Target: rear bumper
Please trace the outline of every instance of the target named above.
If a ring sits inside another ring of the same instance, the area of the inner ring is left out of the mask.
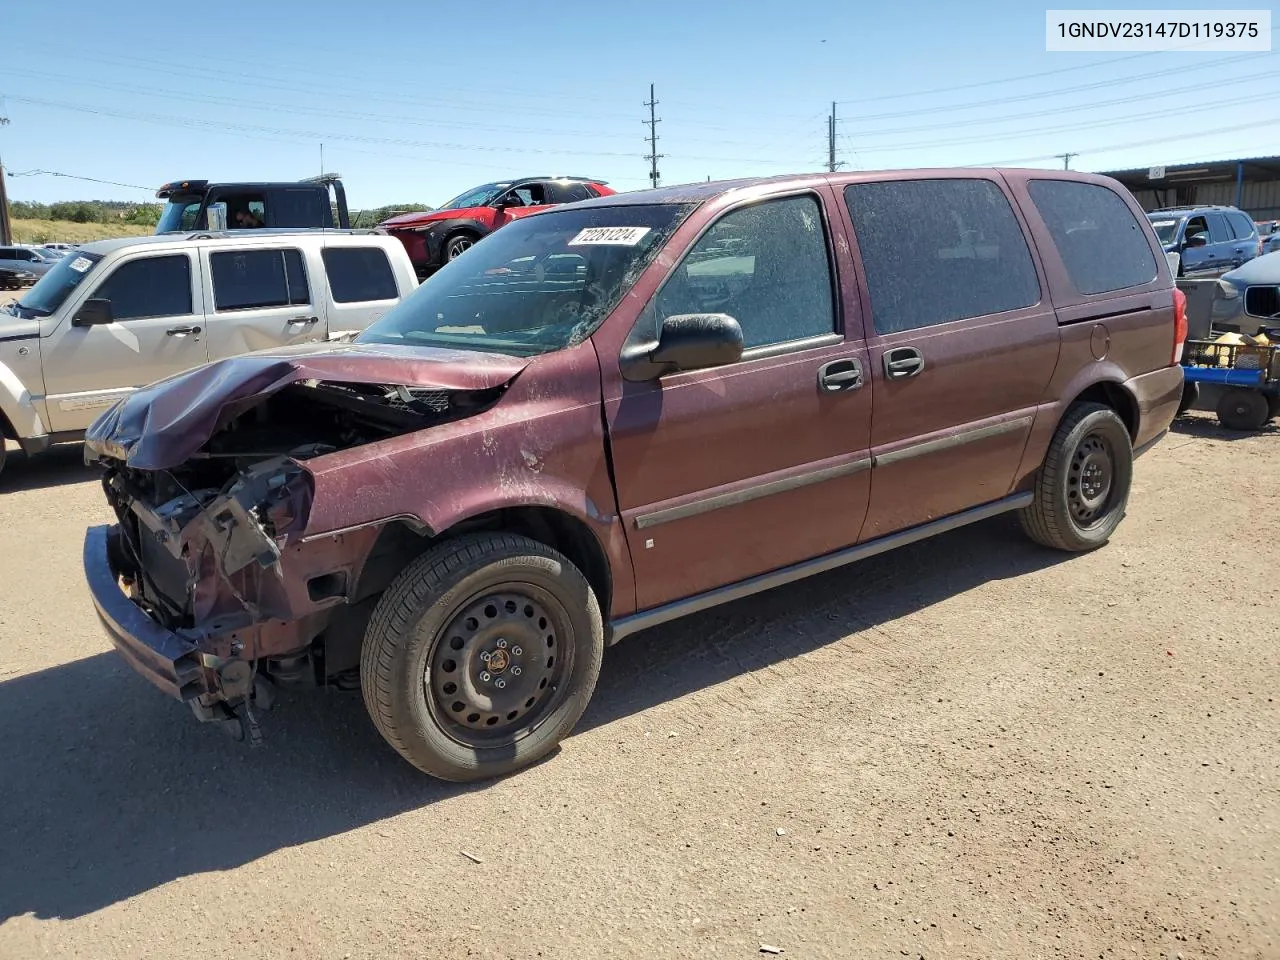
[[[1138,409],[1137,428],[1133,443],[1135,448],[1144,448],[1157,439],[1167,430],[1175,416],[1182,397],[1184,380],[1183,369],[1180,365],[1174,365],[1131,378],[1124,384],[1137,401]]]
[[[169,696],[185,701],[192,700],[206,693],[205,674],[196,645],[156,623],[124,594],[118,585],[117,572],[112,565],[110,543],[115,528],[104,525],[89,528],[85,537],[83,555],[84,573],[98,617],[116,649],[133,669]]]

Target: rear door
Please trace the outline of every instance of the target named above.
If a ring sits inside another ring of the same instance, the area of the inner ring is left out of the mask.
[[[1235,254],[1235,236],[1223,213],[1215,211],[1206,213],[1210,235],[1210,254],[1208,261],[1214,273],[1224,272],[1234,266]]]
[[[136,256],[115,263],[107,274],[74,299],[51,334],[41,343],[50,429],[55,432],[84,430],[106,408],[133,389],[202,364],[209,360],[203,322],[199,264],[192,251]],[[90,298],[110,300],[114,321],[106,325],[78,327],[71,322],[77,308]]]
[[[326,332],[323,314],[316,309],[302,250],[296,246],[223,249],[213,246],[202,247],[201,254],[204,265],[205,300],[210,306],[208,318],[208,344],[211,359],[221,359],[257,350],[323,338]]]
[[[1000,181],[978,176],[861,182],[843,188],[870,308],[868,345],[874,398],[871,445],[875,463],[863,539],[873,539],[1005,497],[1011,489],[1030,430],[1057,361],[1059,342],[1057,324],[1020,218]]]
[[[400,292],[394,272],[386,251],[379,246],[343,244],[340,239],[335,239],[323,248],[322,261],[327,280],[328,294],[326,307],[331,335],[362,330],[384,314],[400,300]]]

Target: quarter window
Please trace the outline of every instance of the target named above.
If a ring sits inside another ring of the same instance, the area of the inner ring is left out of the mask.
[[[334,300],[339,303],[395,300],[399,295],[393,271],[384,250],[374,247],[331,247],[325,249],[322,254]]]
[[[1098,294],[1145,284],[1157,276],[1157,264],[1145,232],[1126,202],[1111,189],[1099,185],[1077,181],[1039,179],[1028,182],[1029,193],[1051,235],[1072,283],[1081,294]],[[1186,226],[1186,237],[1205,229],[1204,218],[1195,218]]]
[[[819,202],[810,195],[764,202],[727,213],[702,236],[656,295],[652,308],[656,329],[667,316],[702,313],[724,313],[736,318],[742,329],[746,349],[801,340],[834,332],[836,327],[829,252]]]
[[[211,253],[210,260],[216,311],[229,311],[308,304],[310,300],[301,253],[298,249],[276,249]]]
[[[190,259],[185,255],[171,255],[132,260],[115,269],[90,296],[110,300],[113,319],[119,321],[155,317],[185,316],[192,313],[192,301]]]
[[[889,334],[1032,306],[1040,300],[1039,282],[1027,243],[1006,196],[996,184],[983,178],[870,182],[850,185],[844,191],[859,247],[871,301],[874,326],[878,333]]]

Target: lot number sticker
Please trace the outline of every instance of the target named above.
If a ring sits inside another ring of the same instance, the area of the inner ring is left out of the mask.
[[[73,270],[80,273],[84,272],[92,265],[92,261],[84,257],[79,257],[72,261],[69,266]]]
[[[650,227],[597,227],[582,229],[568,244],[569,246],[588,245],[611,245],[634,246],[650,231]]]

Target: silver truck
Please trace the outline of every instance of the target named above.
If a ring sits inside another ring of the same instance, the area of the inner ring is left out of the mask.
[[[397,238],[360,231],[258,231],[136,237],[88,243],[59,260],[21,299],[0,311],[0,433],[32,456],[56,443],[77,440],[100,413],[137,388],[215,360],[263,349],[333,338],[365,328],[419,286],[403,246]],[[0,472],[5,462],[5,445],[0,442]]]

